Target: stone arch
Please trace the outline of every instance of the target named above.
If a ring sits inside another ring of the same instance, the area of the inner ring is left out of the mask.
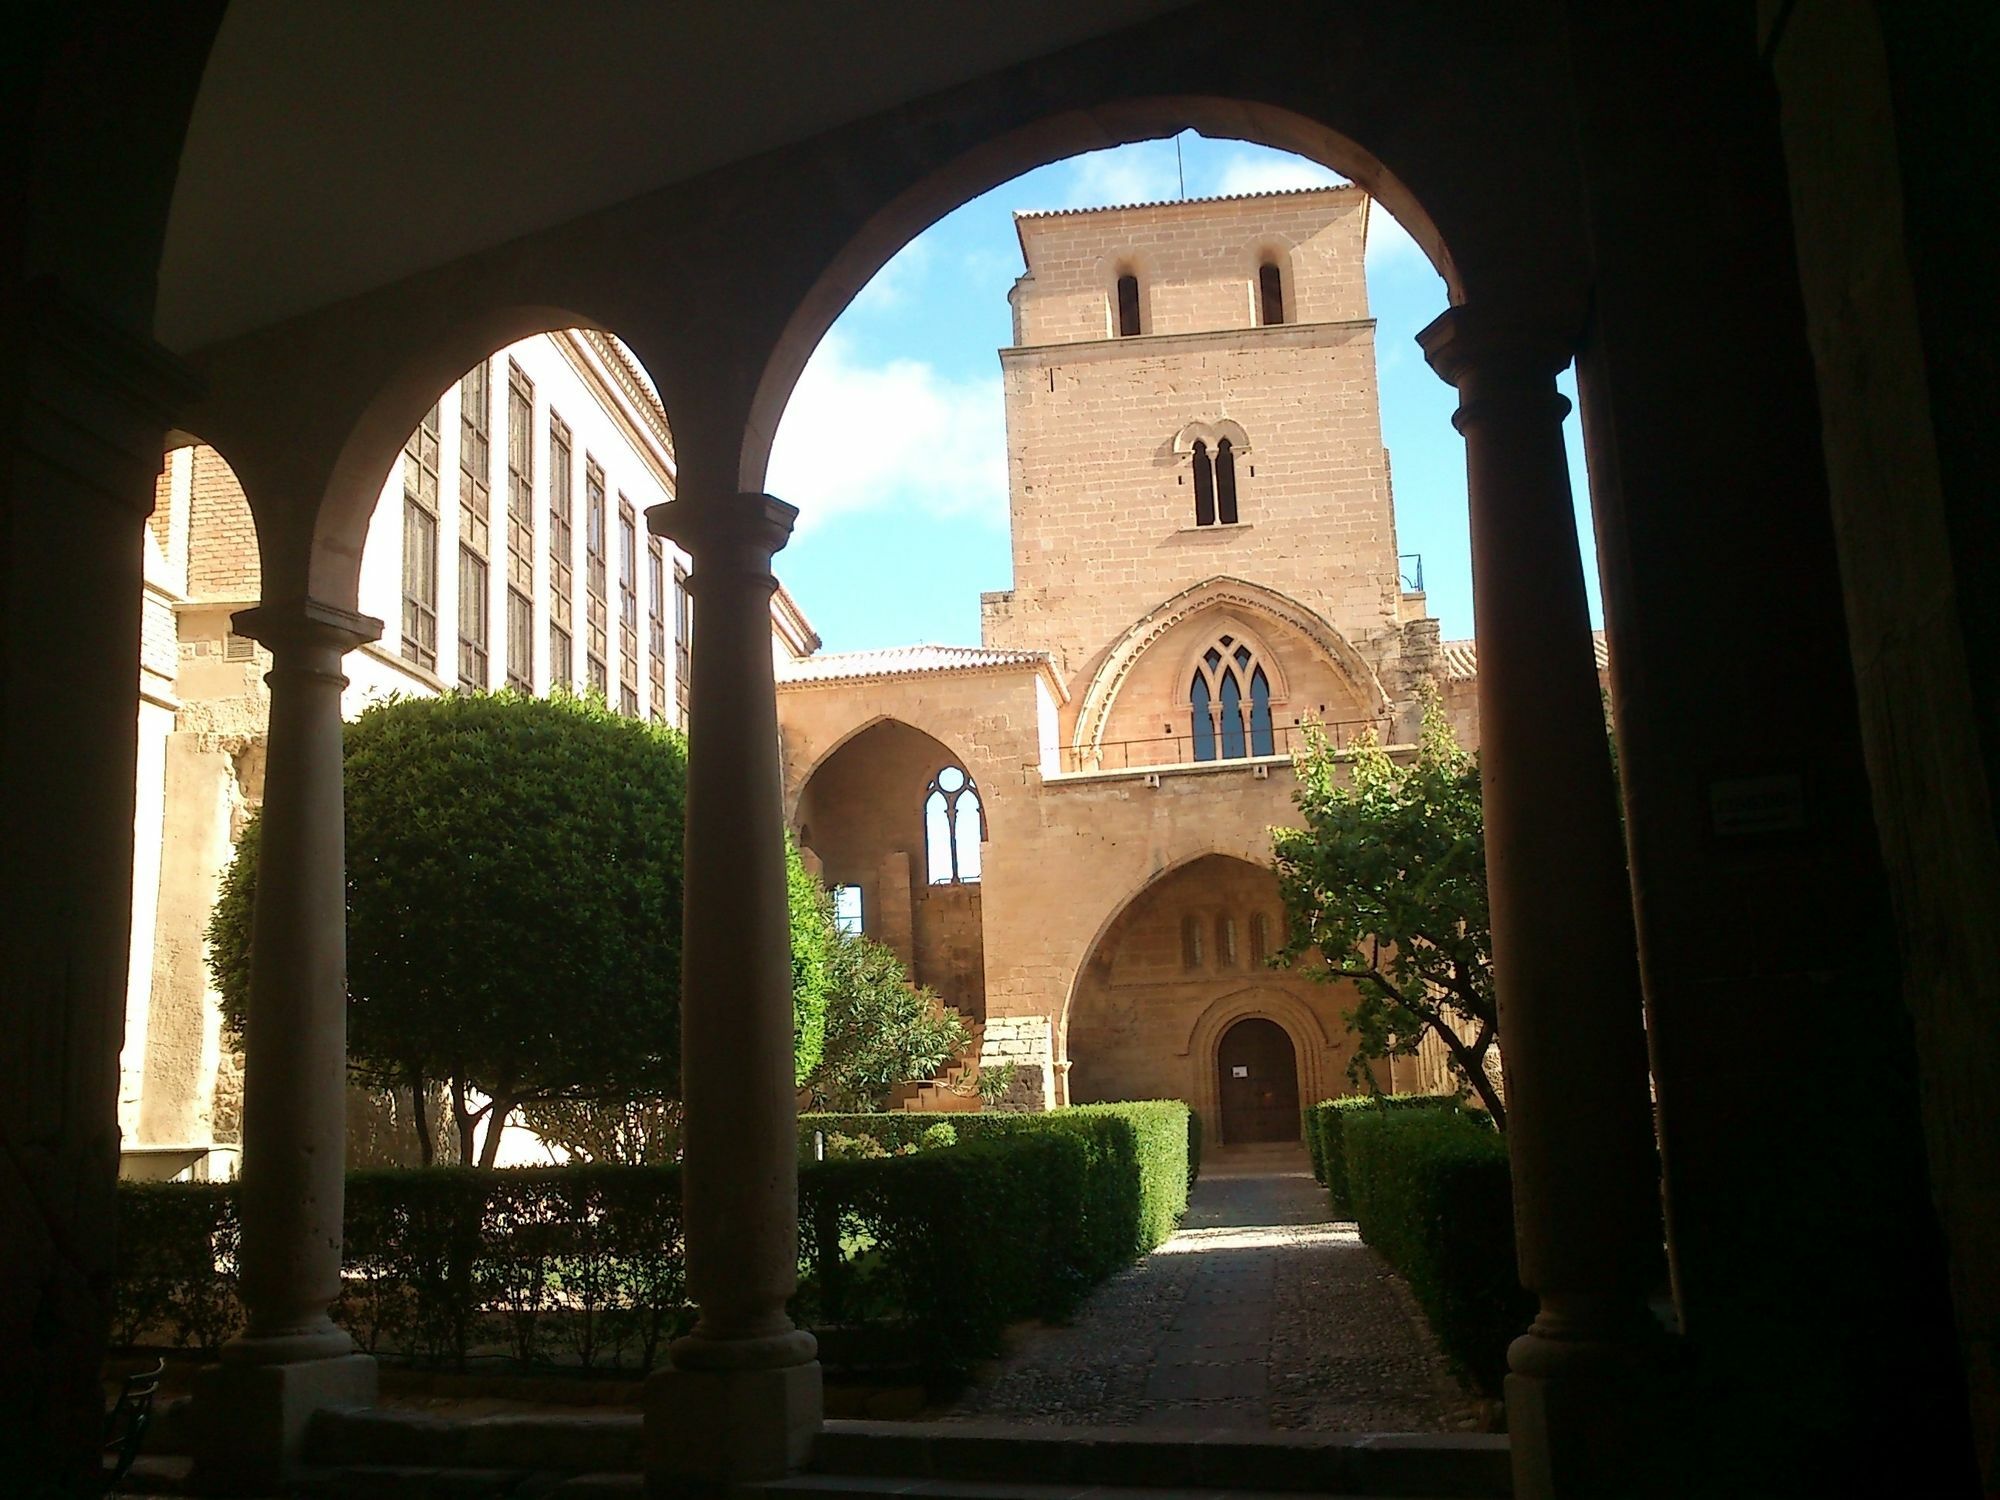
[[[938,736],[903,719],[881,714],[844,736],[818,759],[800,787],[790,815],[794,830],[811,829],[811,851],[820,863],[819,875],[831,887],[859,887],[862,931],[897,952],[916,982],[930,985],[949,1003],[976,1020],[984,1015],[983,895],[976,852],[965,877],[933,883],[928,857],[927,797],[941,770],[956,767],[976,790],[981,785],[965,758]],[[987,841],[984,789],[977,791],[982,847]]]
[[[948,733],[891,713],[878,713],[859,721],[843,732],[801,771],[794,787],[787,788],[787,820],[796,828],[798,819],[798,806],[814,776],[845,748],[860,736],[885,724],[898,724],[931,738],[957,764],[969,767],[969,762],[960,747],[953,743]]]
[[[1209,610],[1229,609],[1246,622],[1262,619],[1285,625],[1307,638],[1341,674],[1371,717],[1384,717],[1392,711],[1391,699],[1374,671],[1336,628],[1316,612],[1268,587],[1219,575],[1174,595],[1139,619],[1107,650],[1080,700],[1070,744],[1079,764],[1088,764],[1102,742],[1119,691],[1145,651],[1182,623]]]
[[[1186,423],[1176,434],[1172,442],[1172,452],[1183,456],[1191,453],[1196,440],[1206,442],[1212,451],[1220,439],[1228,438],[1239,456],[1252,452],[1249,436],[1241,424],[1231,419],[1223,418],[1214,420],[1196,420]]]
[[[774,344],[750,403],[739,464],[739,489],[761,491],[779,421],[806,362],[846,305],[901,248],[934,222],[978,195],[1041,165],[1105,147],[1168,137],[1190,129],[1300,154],[1362,186],[1402,223],[1442,277],[1453,305],[1466,301],[1465,282],[1437,224],[1414,190],[1368,149],[1332,125],[1273,104],[1200,95],[1122,99],[1057,112],[1007,130],[964,152],[906,188],[873,214],[833,257],[797,305]],[[1135,255],[1103,262],[1108,296],[1121,266],[1138,267]],[[1141,273],[1142,332],[1146,291]]]
[[[1320,1019],[1302,1002],[1273,985],[1251,984],[1213,1001],[1196,1019],[1187,1036],[1181,1055],[1190,1059],[1199,1097],[1190,1102],[1206,1122],[1220,1119],[1219,1052],[1224,1035],[1240,1020],[1259,1018],[1272,1021],[1288,1034],[1297,1059],[1299,1096],[1302,1102],[1327,1098],[1326,1053],[1333,1042]]]

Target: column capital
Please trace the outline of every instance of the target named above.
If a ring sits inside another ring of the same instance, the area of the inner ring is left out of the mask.
[[[269,600],[230,616],[234,631],[257,641],[276,653],[298,649],[330,649],[338,655],[380,638],[384,628],[381,620],[309,598]]]
[[[1482,414],[1478,409],[1497,399],[1524,398],[1547,405],[1558,420],[1569,411],[1569,401],[1554,390],[1554,379],[1572,359],[1574,339],[1553,327],[1553,320],[1506,309],[1460,306],[1451,308],[1418,333],[1417,340],[1434,372],[1460,392],[1463,399],[1454,423],[1459,429]]]
[[[700,499],[688,495],[647,509],[648,531],[674,541],[696,558],[697,566],[723,564],[732,558],[751,571],[769,571],[769,559],[787,544],[798,514],[797,508],[767,493],[744,493]]]

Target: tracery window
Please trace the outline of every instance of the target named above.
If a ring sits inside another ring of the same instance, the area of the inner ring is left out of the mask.
[[[929,883],[934,885],[978,882],[981,868],[981,845],[986,835],[983,808],[974,779],[960,767],[948,764],[933,777],[926,791],[924,806]]]
[[[1196,762],[1275,754],[1270,681],[1252,646],[1232,634],[1223,634],[1207,648],[1193,670],[1189,688],[1193,758]]]

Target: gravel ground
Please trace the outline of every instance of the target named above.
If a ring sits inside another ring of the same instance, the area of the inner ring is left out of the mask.
[[[1484,1425],[1479,1405],[1450,1374],[1404,1284],[1347,1224],[1328,1222],[1325,1196],[1296,1150],[1244,1149],[1216,1152],[1197,1185],[1184,1226],[1166,1245],[1098,1288],[1070,1325],[1029,1329],[1011,1352],[967,1391],[946,1418],[1077,1424],[1396,1432],[1451,1430]]]

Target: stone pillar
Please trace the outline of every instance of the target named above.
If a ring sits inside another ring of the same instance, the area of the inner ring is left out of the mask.
[[[45,281],[19,290],[0,313],[8,333],[8,376],[0,385],[0,829],[8,857],[0,861],[0,1093],[0,1222],[7,1247],[0,1315],[0,1491],[35,1493],[43,1485],[79,1495],[96,1489],[104,1405],[100,1376],[115,1268],[119,1055],[125,1014],[131,903],[143,537],[166,432],[194,388],[191,377],[168,352]]]
[[[1462,308],[1449,311],[1419,335],[1430,364],[1461,393],[1455,423],[1467,444],[1489,895],[1521,1280],[1540,1300],[1533,1327],[1510,1347],[1507,1395],[1518,1499],[1635,1493],[1661,1337],[1646,1302],[1660,1247],[1659,1195],[1634,921],[1624,847],[1596,673],[1561,425],[1569,406],[1554,384],[1569,355],[1563,341]]]
[[[232,1489],[282,1484],[296,1465],[307,1422],[315,1409],[373,1403],[377,1368],[327,1316],[340,1284],[344,1185],[346,1052],[345,893],[341,694],[343,653],[379,635],[381,622],[308,600],[265,603],[233,617],[234,628],[272,651],[269,733],[244,1045],[243,1157],[240,1184],[239,1288],[248,1322],[198,1388],[198,1458],[204,1482]]]
[[[783,807],[771,637],[772,555],[787,542],[797,511],[773,497],[756,494],[671,502],[648,511],[649,527],[689,551],[694,615],[684,876],[682,1028],[684,1218],[688,1285],[700,1319],[646,1386],[645,1439],[648,1484],[658,1493],[776,1478],[804,1461],[821,1424],[822,1387],[814,1337],[793,1325],[785,1307],[796,1285],[797,1237],[796,1099]]]

